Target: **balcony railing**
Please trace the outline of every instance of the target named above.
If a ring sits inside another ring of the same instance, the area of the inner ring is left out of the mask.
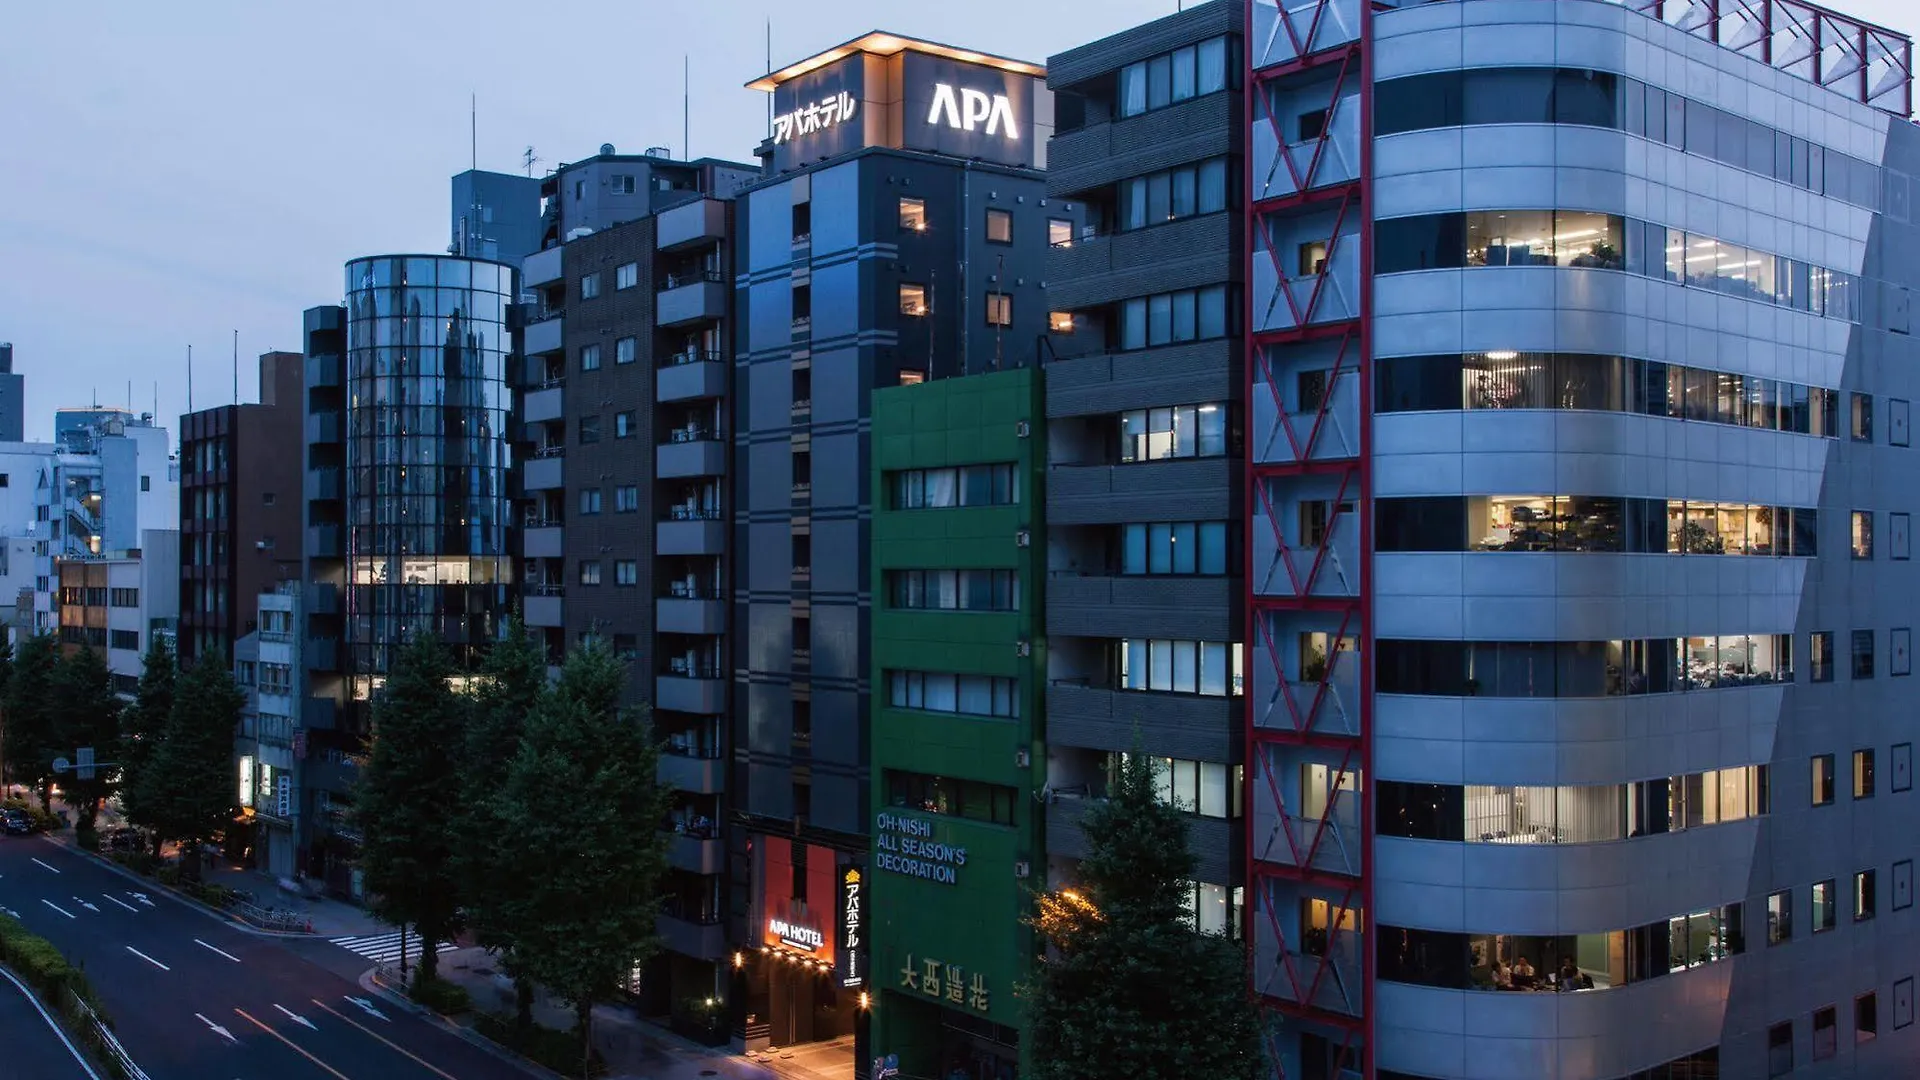
[[[681,658],[675,658],[670,660],[665,674],[675,677],[699,679],[718,679],[722,677],[722,667],[716,662],[694,662]]]
[[[724,283],[724,275],[718,270],[703,269],[701,270],[671,273],[659,281],[657,291],[664,291],[701,283]]]
[[[524,528],[535,528],[558,527],[564,525],[564,519],[559,516],[550,516],[544,513],[530,510],[523,516]]]
[[[526,590],[527,595],[538,596],[564,596],[565,586],[558,583],[537,583],[527,583]]]
[[[678,521],[706,521],[719,520],[723,517],[720,509],[712,507],[692,506],[682,504],[670,507],[669,520]]]
[[[794,400],[791,407],[792,414],[797,415],[809,414],[811,410],[811,398],[803,398]]]
[[[536,448],[533,452],[533,458],[559,458],[564,456],[565,452],[564,445],[555,444]]]
[[[669,367],[704,362],[719,362],[721,358],[719,351],[696,349],[688,349],[668,354],[662,358],[661,366]]]
[[[722,599],[722,591],[716,588],[693,585],[683,581],[674,581],[669,584],[668,589],[661,599],[715,600]]]
[[[670,429],[668,443],[683,443],[712,440],[719,438],[718,433],[711,429],[701,426]]]

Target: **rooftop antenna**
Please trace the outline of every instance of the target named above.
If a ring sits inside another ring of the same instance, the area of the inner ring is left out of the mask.
[[[766,23],[766,70],[772,73],[772,40],[771,21],[770,16]],[[769,91],[767,95],[767,138],[771,139],[773,134],[774,100],[773,92]]]
[[[159,414],[159,406],[158,379],[154,384],[154,415],[158,420]]]
[[[192,378],[193,369],[192,364],[192,347],[190,343],[187,347],[186,373],[188,413],[193,412]]]
[[[477,171],[477,94],[470,92],[470,169]]]
[[[541,160],[536,154],[534,146],[528,144],[523,152],[523,166],[528,177],[531,177],[534,165]]]
[[[239,385],[238,342],[238,332],[236,328],[232,333],[233,339],[232,367],[233,373],[233,403],[236,407],[239,403],[238,397]]]
[[[683,160],[691,161],[690,144],[690,54],[683,54]]]

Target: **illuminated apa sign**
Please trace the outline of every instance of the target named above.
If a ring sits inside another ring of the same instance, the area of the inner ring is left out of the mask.
[[[845,91],[835,95],[797,108],[790,112],[774,118],[774,145],[784,144],[797,136],[809,135],[851,119],[858,110],[858,101]]]
[[[785,945],[810,952],[817,951],[825,946],[825,935],[818,929],[797,924],[778,918],[773,918],[768,921],[768,931]]]
[[[990,95],[982,91],[937,83],[927,118],[927,124],[944,124],[949,128],[971,132],[984,123],[985,134],[1002,134],[1011,141],[1019,138],[1010,98],[1004,94]]]

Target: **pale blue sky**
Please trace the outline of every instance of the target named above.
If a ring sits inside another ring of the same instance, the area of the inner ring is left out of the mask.
[[[514,172],[528,143],[542,159],[535,172],[591,154],[604,141],[634,153],[652,144],[681,149],[681,55],[692,54],[692,153],[746,159],[764,131],[765,97],[742,86],[765,70],[766,20],[773,19],[774,61],[781,65],[876,27],[1042,62],[1050,54],[1175,10],[1176,0],[821,0],[807,5],[769,0],[577,0],[560,6],[498,0],[337,0],[322,5],[255,0],[65,3],[0,0],[0,339],[16,343],[16,370],[26,373],[27,436],[48,437],[56,405],[125,402],[151,410],[158,381],[159,415],[172,428],[186,405],[184,352],[195,346],[195,405],[230,402],[232,330],[239,330],[242,400],[255,397],[255,355],[269,348],[298,349],[301,309],[340,299],[342,262],[359,254],[442,250],[448,240],[448,177],[469,164],[468,91],[478,93],[480,167]],[[1914,30],[1909,0],[1862,0],[1838,5],[1860,17]]]

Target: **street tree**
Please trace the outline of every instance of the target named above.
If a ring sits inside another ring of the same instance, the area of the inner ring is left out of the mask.
[[[129,822],[157,831],[159,823],[148,796],[156,781],[153,766],[166,733],[173,707],[178,670],[176,658],[166,636],[154,634],[144,661],[143,670],[134,699],[124,707],[121,723],[122,740],[119,752],[122,771],[120,794],[122,807]]]
[[[199,877],[201,846],[222,836],[240,814],[233,770],[233,741],[245,699],[220,655],[210,651],[178,676],[166,729],[147,767],[148,777],[141,797],[160,838],[180,840],[184,856],[181,864],[189,876]]]
[[[415,928],[422,941],[418,974],[422,986],[437,978],[437,945],[457,930],[460,900],[454,860],[457,818],[463,794],[460,775],[465,711],[451,684],[453,669],[447,653],[432,636],[420,633],[399,649],[390,674],[374,703],[371,751],[356,794],[354,818],[363,835],[360,862],[373,911],[391,923]]]
[[[13,667],[14,650],[12,642],[4,631],[0,631],[0,796],[6,795],[13,780],[11,764],[6,753],[6,717],[5,708],[7,691],[10,685]]]
[[[58,661],[58,645],[51,635],[42,634],[26,639],[15,654],[6,693],[6,719],[4,755],[16,781],[39,793],[43,810],[49,810],[53,777],[51,762],[59,753],[54,747],[53,680]]]
[[[1196,932],[1188,898],[1196,864],[1181,810],[1157,799],[1150,758],[1137,751],[1123,758],[1105,801],[1091,807],[1083,822],[1088,844],[1075,887],[1042,894],[1033,924],[1049,950],[1027,988],[1035,1080],[1106,1080],[1121,1076],[1150,1080],[1185,1080],[1192,1077],[1245,1080],[1268,1074],[1258,1012],[1249,994],[1243,947],[1225,937]]]
[[[521,745],[508,770],[502,801],[501,858],[518,874],[519,886],[501,907],[512,933],[519,971],[574,1007],[584,1073],[591,1056],[591,1010],[595,1004],[613,998],[659,946],[655,928],[669,836],[660,829],[669,808],[668,793],[657,781],[658,752],[647,707],[623,709],[619,703],[627,671],[602,642],[595,640],[570,652],[557,684],[534,710]]]
[[[462,770],[463,787],[456,866],[469,927],[477,942],[491,951],[516,984],[516,1021],[523,1029],[532,1024],[533,983],[519,972],[518,950],[506,908],[523,875],[503,860],[499,840],[506,828],[500,799],[509,769],[523,739],[528,719],[547,691],[546,659],[517,615],[509,619],[504,636],[491,649],[471,696]]]
[[[91,748],[95,761],[119,764],[121,705],[113,691],[111,673],[101,652],[85,645],[57,661],[52,681],[53,697],[52,722],[54,753],[74,759],[79,748]],[[77,769],[59,776],[66,802],[76,811],[79,832],[94,832],[100,806],[115,787],[115,768],[93,769],[91,777],[83,777]]]

